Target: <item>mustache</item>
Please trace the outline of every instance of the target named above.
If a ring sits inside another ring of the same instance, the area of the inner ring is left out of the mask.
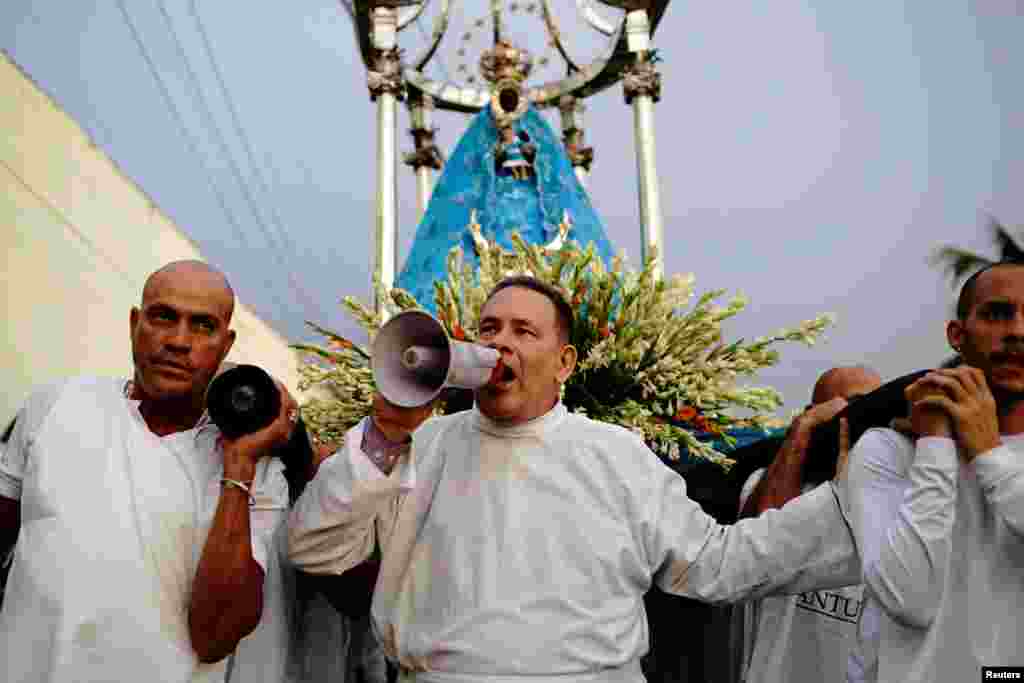
[[[990,357],[993,361],[1001,363],[1006,362],[1024,363],[1024,345],[1014,345],[992,353]]]

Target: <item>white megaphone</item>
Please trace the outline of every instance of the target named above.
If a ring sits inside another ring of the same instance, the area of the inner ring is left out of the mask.
[[[371,365],[376,386],[386,400],[397,406],[409,408],[429,404],[447,388],[476,389],[489,383],[500,361],[500,353],[496,350],[476,344],[449,339],[442,323],[423,311],[405,311],[393,317],[378,332],[372,344]]]

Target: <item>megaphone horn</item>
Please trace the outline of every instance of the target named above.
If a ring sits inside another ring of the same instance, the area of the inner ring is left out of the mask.
[[[394,316],[378,332],[372,346],[371,365],[377,388],[390,403],[402,407],[419,407],[430,403],[447,388],[478,389],[489,382],[500,361],[500,352],[480,345],[450,339],[441,323],[427,313],[420,311],[407,311]]]

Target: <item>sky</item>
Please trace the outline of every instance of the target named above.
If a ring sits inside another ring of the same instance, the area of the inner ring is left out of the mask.
[[[1024,96],[1019,76],[1024,60],[1024,3],[1017,0],[836,2],[832,0],[733,3],[672,1],[653,40],[661,56],[663,96],[655,108],[658,171],[663,203],[666,273],[694,272],[697,288],[745,292],[751,305],[726,325],[727,338],[758,336],[829,311],[839,320],[814,349],[795,344],[781,347],[782,361],[755,378],[784,392],[787,412],[805,404],[817,375],[836,364],[867,363],[888,379],[940,362],[949,352],[943,332],[955,295],[947,280],[927,259],[938,244],[953,244],[994,254],[984,227],[987,214],[1024,230]],[[337,303],[346,294],[370,301],[375,187],[375,106],[369,98],[350,20],[340,3],[324,0],[257,3],[232,0],[123,0],[65,3],[7,0],[0,5],[0,48],[24,69],[230,278],[240,298],[292,341],[311,338],[302,321],[315,320],[361,339],[360,330]],[[618,84],[587,101],[586,135],[596,154],[588,189],[614,246],[638,267],[641,241],[631,111]],[[409,251],[417,222],[413,171],[399,165],[399,262]],[[438,141],[443,150],[452,150],[470,119],[442,113]],[[597,55],[602,44],[566,18],[565,34],[579,54]],[[460,77],[456,32],[429,73]],[[463,23],[487,13],[485,0],[453,0]],[[414,53],[430,26],[428,13],[399,40]],[[399,151],[413,149],[404,108],[399,117]],[[523,23],[517,36],[544,54],[543,41]],[[558,16],[570,13],[571,2],[557,0]]]

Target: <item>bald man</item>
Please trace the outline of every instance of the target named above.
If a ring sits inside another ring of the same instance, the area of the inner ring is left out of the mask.
[[[275,531],[287,510],[287,487],[280,461],[268,456],[272,448],[288,440],[297,406],[282,386],[282,410],[271,426],[230,441],[209,420],[203,404],[207,387],[233,344],[236,333],[229,328],[235,297],[223,274],[199,261],[178,261],[161,268],[146,280],[140,305],[131,309],[129,320],[134,369],[132,380],[78,376],[36,390],[18,414],[16,425],[0,459],[0,552],[18,540],[0,619],[0,680],[27,683],[150,681],[176,683],[231,680],[227,658],[259,624],[264,611],[264,583]]]
[[[745,605],[734,613],[734,625],[740,645],[740,680],[744,683],[787,683],[791,681],[839,681],[844,679],[849,654],[855,643],[857,623],[862,603],[862,585],[824,590],[813,590],[794,596],[768,597]],[[813,388],[811,405],[793,424],[771,466],[754,471],[744,484],[740,499],[740,517],[756,516],[769,509],[779,508],[807,488],[802,475],[812,431],[818,425],[832,418],[853,398],[869,393],[881,385],[881,377],[874,370],[857,366],[834,368],[823,373]]]

